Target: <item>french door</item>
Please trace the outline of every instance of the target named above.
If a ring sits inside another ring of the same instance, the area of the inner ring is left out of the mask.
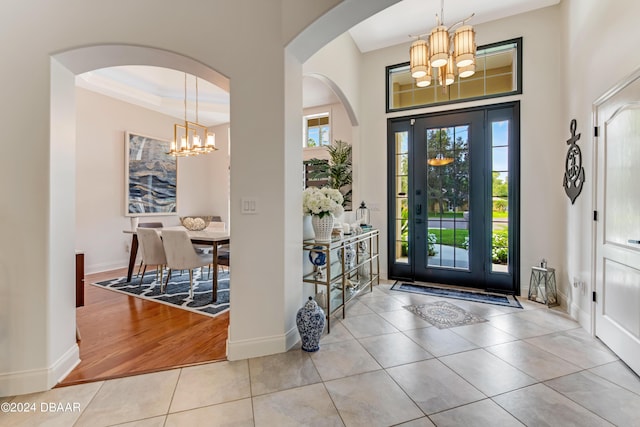
[[[518,270],[518,255],[519,122],[519,103],[511,103],[493,106],[389,120],[389,278],[448,284],[511,293],[519,293]]]

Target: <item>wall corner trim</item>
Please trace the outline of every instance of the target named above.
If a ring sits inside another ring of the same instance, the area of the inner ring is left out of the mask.
[[[80,363],[78,343],[73,343],[75,344],[48,368],[36,369],[17,372],[0,373],[0,397],[21,395],[48,390],[52,388]]]

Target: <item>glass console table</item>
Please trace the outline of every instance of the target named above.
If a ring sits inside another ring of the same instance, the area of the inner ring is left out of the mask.
[[[320,288],[324,288],[325,304],[320,304],[325,311],[327,319],[327,332],[330,333],[330,317],[341,309],[344,319],[346,304],[362,292],[367,289],[371,292],[374,281],[379,285],[379,230],[373,229],[357,235],[345,235],[342,239],[335,238],[330,242],[324,243],[316,242],[312,239],[303,241],[303,248],[306,258],[317,260],[314,271],[303,276],[303,282],[313,284],[317,295]]]

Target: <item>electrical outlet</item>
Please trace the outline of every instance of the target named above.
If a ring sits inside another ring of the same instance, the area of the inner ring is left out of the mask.
[[[130,252],[130,246],[127,242],[125,245],[125,252],[128,253]]]

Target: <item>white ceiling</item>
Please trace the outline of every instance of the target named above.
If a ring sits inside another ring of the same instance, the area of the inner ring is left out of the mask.
[[[77,86],[184,120],[185,108],[185,75],[181,72],[164,68],[144,66],[124,66],[101,69],[77,76],[76,80]],[[403,0],[373,16],[350,29],[349,33],[361,51],[366,52],[411,41],[409,36],[427,33],[436,24],[435,15],[441,13],[441,0]],[[469,23],[474,25],[557,4],[561,0],[485,0],[472,2],[468,0],[449,0],[444,3],[444,24],[448,26],[475,14]],[[207,126],[213,126],[229,122],[229,93],[202,79],[198,79],[198,122]],[[335,94],[322,82],[306,76],[303,80],[303,104],[305,108],[339,102]],[[196,96],[195,77],[190,75],[187,79],[187,119],[195,122]]]
[[[428,33],[436,24],[436,14],[444,17],[444,26],[450,26],[469,17],[471,14],[475,14],[468,24],[475,25],[558,4],[561,0],[484,0],[480,1],[458,0],[448,0],[444,2],[443,14],[441,15],[442,0],[404,0],[395,4],[353,27],[349,32],[361,51],[366,52],[411,41],[410,35],[417,35]]]

